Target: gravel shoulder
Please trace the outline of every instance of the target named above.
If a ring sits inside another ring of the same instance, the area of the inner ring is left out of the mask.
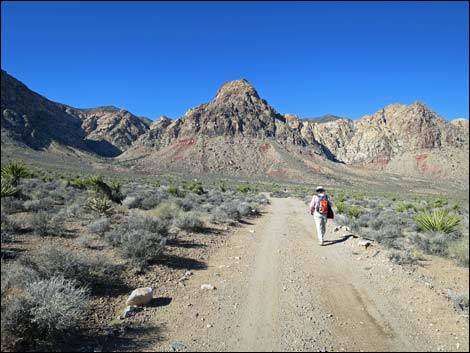
[[[468,319],[457,313],[448,298],[449,291],[468,291],[468,269],[458,268],[447,262],[439,262],[439,271],[433,273],[431,265],[413,270],[390,263],[382,249],[374,243],[366,249],[359,241],[342,230],[335,231],[335,223],[328,223],[329,246],[318,246],[312,218],[307,212],[307,207],[300,200],[289,199],[273,199],[262,217],[249,220],[210,255],[204,268],[194,269],[188,279],[180,282],[172,292],[171,302],[152,311],[151,325],[159,329],[157,334],[134,333],[142,339],[138,350],[153,351],[376,351],[469,351]],[[203,284],[211,284],[216,289],[200,289]],[[159,297],[159,289],[155,287],[155,293]],[[448,278],[450,272],[453,280]]]

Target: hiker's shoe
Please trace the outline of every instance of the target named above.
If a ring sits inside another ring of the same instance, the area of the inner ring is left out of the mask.
[[[324,242],[322,241],[320,242],[319,243],[320,246],[324,246]]]

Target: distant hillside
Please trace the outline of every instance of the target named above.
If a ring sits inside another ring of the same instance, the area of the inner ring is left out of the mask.
[[[302,121],[317,123],[324,123],[334,121],[341,119],[346,119],[348,118],[340,117],[335,115],[329,114],[328,114],[318,117],[302,118]]]
[[[78,109],[59,103],[53,102],[42,96],[32,91],[25,85],[2,70],[1,75],[1,104],[2,114],[1,119],[2,139],[9,139],[34,149],[46,149],[54,142],[61,145],[107,157],[117,156],[130,146],[139,136],[148,130],[152,120],[135,116],[127,111],[111,106],[83,109]]]

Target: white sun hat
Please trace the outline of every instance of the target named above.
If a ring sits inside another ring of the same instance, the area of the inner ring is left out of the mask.
[[[314,190],[317,192],[326,190],[323,188],[325,187],[320,186],[319,186]]]

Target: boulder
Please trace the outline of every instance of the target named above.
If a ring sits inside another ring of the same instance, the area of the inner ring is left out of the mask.
[[[152,288],[148,287],[144,287],[146,288],[139,288],[133,291],[127,300],[126,303],[127,306],[140,305],[144,305],[151,301],[153,297],[153,293]]]

